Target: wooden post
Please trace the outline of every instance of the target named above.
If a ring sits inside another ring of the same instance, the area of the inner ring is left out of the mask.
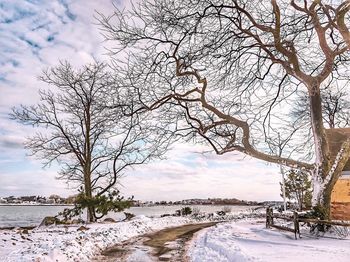
[[[273,209],[274,208],[270,207],[270,211],[271,221],[271,225],[274,225],[274,220],[273,213]]]
[[[298,214],[295,210],[293,214],[294,230],[295,238],[297,241],[297,233],[299,236],[300,239],[300,232],[299,225]]]
[[[266,228],[271,228],[269,227],[273,226],[273,209],[270,207],[269,206],[266,210]]]
[[[269,212],[269,207],[267,207],[266,210],[266,228],[269,228],[270,226],[270,218],[269,215],[270,217]]]

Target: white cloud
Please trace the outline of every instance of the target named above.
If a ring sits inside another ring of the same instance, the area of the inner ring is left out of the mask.
[[[16,196],[31,195],[37,195],[48,196],[54,193],[58,193],[62,196],[68,196],[76,193],[72,190],[67,189],[66,184],[61,181],[58,181],[55,179],[56,173],[54,170],[45,170],[38,168],[35,170],[26,171],[28,170],[6,173],[1,171],[0,175],[1,179],[0,188],[0,196],[8,196],[12,195]]]
[[[78,66],[95,59],[106,60],[103,39],[95,23],[95,9],[104,14],[109,14],[113,12],[112,2],[123,6],[130,7],[130,1],[95,0],[54,0],[50,1],[42,0],[33,1],[13,0],[3,0],[0,6],[0,113],[0,195],[21,194],[45,194],[58,193],[66,195],[70,192],[66,190],[64,184],[55,180],[56,169],[42,170],[39,163],[31,158],[25,157],[25,151],[18,147],[26,137],[35,131],[19,125],[7,117],[11,107],[21,104],[34,104],[38,99],[38,89],[45,86],[37,80],[37,76],[47,67],[56,65],[59,60],[69,60],[73,65]],[[134,194],[137,199],[177,199],[197,197],[235,197],[254,200],[277,199],[279,194],[277,168],[264,165],[258,161],[246,158],[239,154],[230,154],[219,156],[212,154],[206,155],[200,154],[208,148],[184,144],[177,144],[173,150],[168,153],[168,159],[140,167],[127,173],[126,177],[121,181],[124,186],[122,190],[126,195]]]
[[[223,156],[219,156],[212,154],[204,154],[192,153],[203,150],[203,146],[197,146],[186,144],[179,144],[172,151],[168,152],[168,159],[151,163],[128,172],[126,176],[121,180],[122,186],[121,191],[127,196],[134,195],[137,199],[158,200],[164,199],[169,200],[192,198],[197,198],[220,197],[230,198],[234,197],[249,200],[263,200],[270,199],[274,200],[279,199],[279,181],[278,168],[275,166],[268,166],[262,162],[251,158],[247,158],[243,161],[244,156],[239,154],[228,154]]]

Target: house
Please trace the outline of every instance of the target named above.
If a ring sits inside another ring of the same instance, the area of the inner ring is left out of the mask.
[[[22,203],[32,203],[36,202],[36,196],[21,196],[23,197],[19,197],[19,199],[21,202]]]
[[[332,219],[339,220],[350,220],[350,171],[343,171],[343,175],[340,177],[336,183],[332,192],[331,199],[332,204],[331,205],[331,215]]]
[[[9,196],[9,197],[2,198],[6,201],[7,204],[17,204],[22,203],[20,202],[22,201],[17,198],[13,196]]]
[[[335,185],[332,192],[331,199],[331,219],[338,220],[350,220],[350,159],[345,166],[343,170],[342,175],[338,180]],[[350,128],[338,128],[332,129],[325,130],[329,140],[329,145],[332,157],[335,158],[340,149],[342,142],[346,140],[350,135]]]

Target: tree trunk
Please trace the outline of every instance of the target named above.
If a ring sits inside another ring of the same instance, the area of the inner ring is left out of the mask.
[[[301,192],[300,205],[300,211],[304,210],[303,209],[303,205],[304,197],[303,190],[305,189],[301,188]]]
[[[308,85],[310,104],[311,122],[314,139],[315,146],[316,160],[316,169],[318,172],[318,177],[320,174],[323,180],[327,175],[330,168],[330,154],[328,142],[323,123],[322,110],[322,106],[319,83],[313,82]]]
[[[318,216],[322,219],[329,220],[331,217],[331,197],[334,186],[338,179],[341,174],[341,171],[338,171],[338,173],[328,174],[324,180],[325,175],[323,175],[321,171],[314,171],[318,173],[313,176],[313,188],[312,201],[312,205]]]
[[[323,124],[322,109],[320,90],[320,85],[317,80],[314,79],[306,84],[308,88],[310,103],[311,122],[314,139],[316,159],[315,160],[315,169],[313,170],[312,181],[313,190],[312,199],[312,205],[317,215],[322,219],[330,219],[330,196],[335,182],[332,181],[334,177],[333,174],[329,174],[330,170],[330,155],[328,142]]]
[[[84,181],[85,193],[85,197],[89,199],[92,199],[91,179],[91,176],[90,171],[86,171],[84,175]],[[94,222],[96,221],[95,216],[94,207],[92,206],[88,206],[87,211],[87,221],[90,222]]]
[[[87,221],[91,223],[95,222],[94,212],[94,208],[90,206],[90,207],[87,208]]]
[[[90,106],[91,106],[90,102],[86,105],[85,109],[85,113],[86,117],[85,124],[86,129],[85,134],[85,146],[84,150],[85,160],[85,169],[84,175],[85,189],[86,197],[91,200],[92,200],[92,195],[91,174],[91,145],[90,141],[91,121]],[[88,222],[94,222],[96,221],[95,214],[95,207],[90,204],[87,211],[88,219],[87,217]]]

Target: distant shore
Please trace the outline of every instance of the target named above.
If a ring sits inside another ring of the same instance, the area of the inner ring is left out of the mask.
[[[74,204],[0,204],[0,206],[74,206]]]
[[[163,204],[143,205],[134,205],[130,207],[152,207],[165,206],[163,207],[170,206],[255,206],[263,206],[260,204],[238,204],[240,203],[234,204],[201,204],[197,203],[195,204],[191,203],[188,203],[184,204]],[[13,203],[14,204],[0,203],[0,206],[74,206],[74,204],[20,204],[22,203],[17,204]]]

